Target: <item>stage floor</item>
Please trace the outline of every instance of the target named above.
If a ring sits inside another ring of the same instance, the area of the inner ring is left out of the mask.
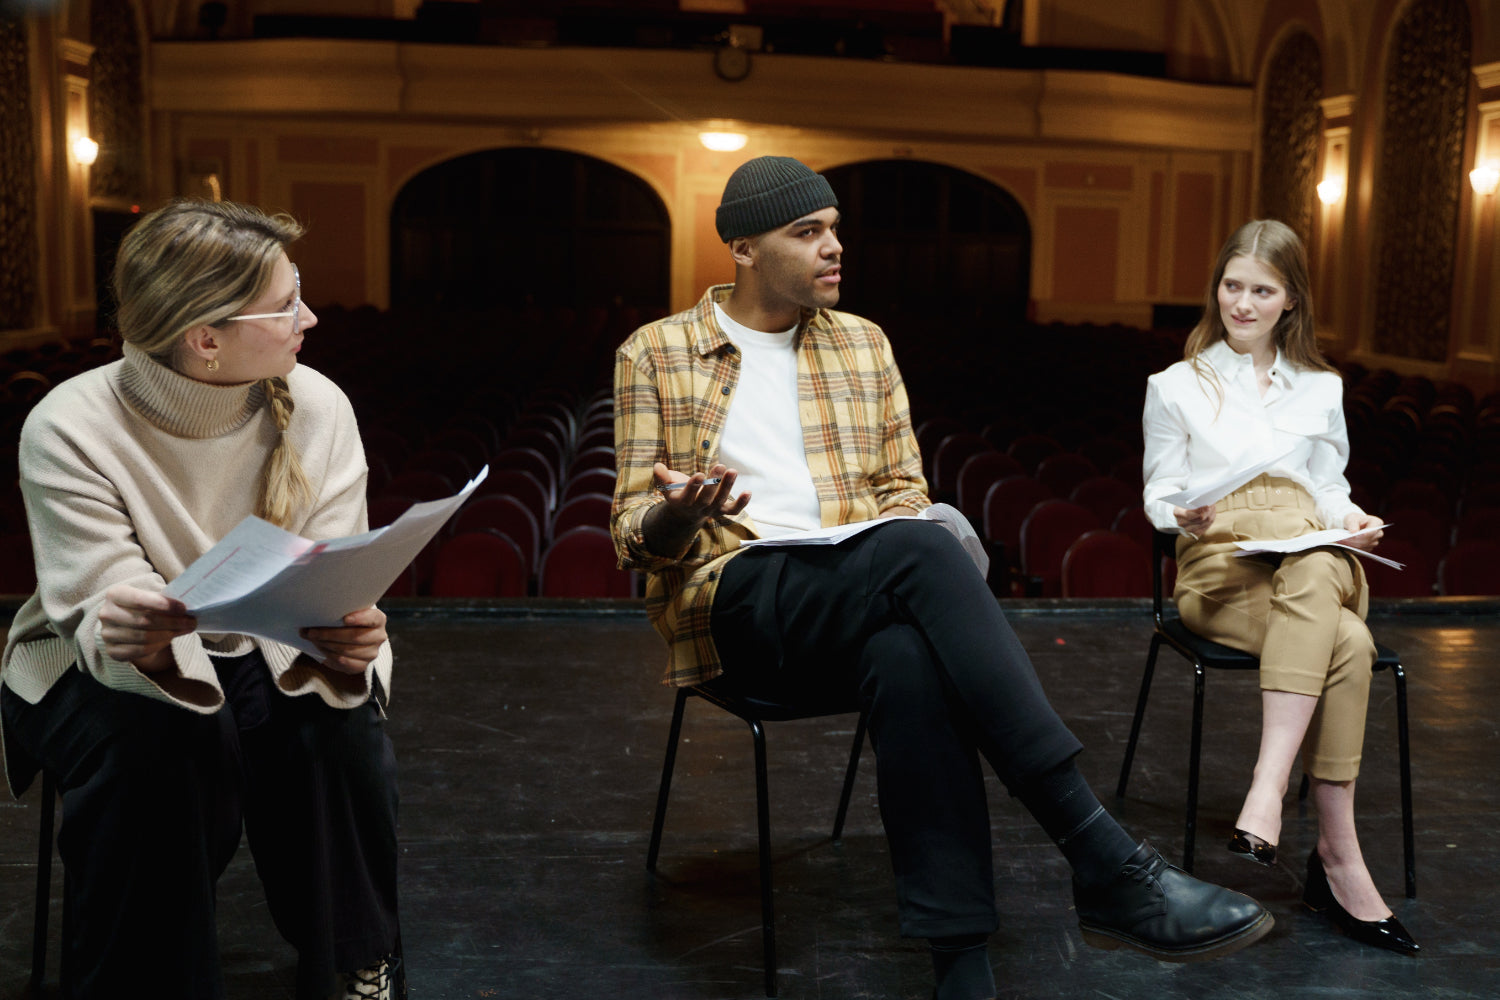
[[[763,996],[751,738],[744,724],[697,699],[689,702],[657,875],[647,874],[644,862],[673,698],[658,682],[665,649],[640,612],[537,601],[490,611],[409,603],[391,610],[398,660],[389,725],[400,765],[403,938],[413,1000],[473,998],[706,1000]],[[1222,850],[1250,774],[1260,722],[1254,676],[1214,673],[1208,679],[1196,873],[1262,899],[1277,921],[1268,938],[1235,956],[1202,964],[1174,965],[1084,946],[1071,910],[1068,866],[1028,815],[990,778],[997,892],[1003,916],[990,950],[1001,998],[1280,998],[1495,997],[1500,979],[1500,800],[1494,775],[1500,756],[1500,621],[1486,605],[1463,612],[1425,602],[1379,607],[1371,622],[1379,639],[1402,653],[1409,680],[1419,897],[1403,897],[1394,686],[1385,672],[1374,677],[1357,812],[1367,861],[1388,902],[1424,947],[1419,959],[1355,945],[1300,905],[1302,867],[1315,836],[1314,815],[1289,792],[1278,868],[1260,869]],[[932,990],[926,944],[897,937],[891,873],[875,802],[873,754],[867,746],[843,841],[829,839],[855,717],[767,725],[781,995],[786,998],[927,998]],[[1149,608],[1123,601],[1092,607],[1040,602],[1016,606],[1011,618],[1057,708],[1084,743],[1081,770],[1128,829],[1180,860],[1192,680],[1188,664],[1164,651],[1126,801],[1113,796],[1150,634]],[[295,957],[270,923],[246,847],[220,882],[220,936],[230,998],[291,998]],[[38,791],[0,805],[0,997],[24,997],[30,962]],[[48,980],[56,994],[62,872],[54,865]]]

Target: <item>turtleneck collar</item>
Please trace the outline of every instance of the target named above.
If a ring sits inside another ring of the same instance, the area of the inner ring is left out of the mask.
[[[222,386],[194,380],[155,360],[131,343],[123,344],[123,360],[116,373],[115,382],[124,400],[152,423],[174,436],[197,439],[221,436],[239,428],[264,407],[264,392],[259,382]]]

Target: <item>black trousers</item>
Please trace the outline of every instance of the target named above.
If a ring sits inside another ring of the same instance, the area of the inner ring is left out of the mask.
[[[791,701],[817,690],[857,690],[875,750],[880,809],[895,872],[902,935],[925,938],[992,932],[997,927],[989,818],[979,756],[984,757],[1012,792],[1075,756],[1082,747],[1050,706],[1027,656],[978,571],[957,541],[939,525],[896,520],[835,546],[754,547],[727,562],[712,608],[712,630],[725,672],[709,684],[765,697]]]
[[[338,973],[362,969],[395,949],[398,937],[395,756],[374,701],[351,711],[331,708],[315,696],[289,697],[276,690],[259,652],[215,661],[227,704],[214,715],[201,715],[142,696],[116,691],[73,668],[34,706],[5,689],[1,694],[7,747],[52,772],[63,799],[58,845],[65,872],[61,995],[78,1000],[134,995],[189,1000],[223,997],[215,918],[215,883],[238,847],[242,822],[277,930],[298,950],[298,998],[326,998]]]

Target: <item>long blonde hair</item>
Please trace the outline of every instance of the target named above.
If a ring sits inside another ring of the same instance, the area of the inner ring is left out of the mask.
[[[1190,362],[1201,380],[1211,381],[1222,399],[1222,391],[1211,371],[1198,360],[1201,352],[1228,336],[1218,305],[1218,289],[1229,261],[1242,256],[1255,260],[1272,270],[1284,284],[1289,299],[1295,302],[1294,308],[1284,312],[1274,328],[1275,345],[1290,364],[1304,370],[1338,371],[1322,355],[1317,346],[1313,304],[1305,250],[1299,238],[1291,228],[1276,220],[1251,220],[1233,233],[1220,251],[1206,292],[1203,316],[1188,336],[1183,358]]]
[[[285,249],[304,233],[302,227],[287,214],[268,215],[249,205],[181,199],[147,215],[127,233],[120,245],[112,278],[121,337],[167,367],[174,367],[188,331],[200,325],[218,325],[263,294]],[[295,405],[285,377],[262,379],[260,387],[279,434],[262,472],[254,513],[271,522],[286,527],[298,505],[312,500],[312,490],[287,432]]]

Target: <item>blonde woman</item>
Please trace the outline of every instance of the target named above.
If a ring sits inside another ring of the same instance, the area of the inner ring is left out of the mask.
[[[1354,824],[1354,792],[1361,756],[1374,644],[1364,622],[1368,599],[1363,571],[1353,553],[1324,547],[1276,559],[1237,557],[1236,540],[1287,539],[1331,527],[1363,532],[1348,543],[1368,549],[1379,543],[1379,520],[1353,504],[1344,474],[1349,451],[1339,374],[1318,352],[1305,253],[1295,233],[1279,221],[1252,221],[1235,232],[1218,255],[1201,321],[1188,337],[1184,359],[1149,379],[1144,415],[1146,513],[1160,530],[1179,533],[1176,601],[1185,623],[1202,636],[1260,656],[1263,722],[1258,761],[1228,849],[1264,866],[1276,863],[1282,801],[1299,747],[1318,813],[1319,839],[1308,860],[1305,902],[1358,941],[1413,954],[1419,947],[1381,898],[1363,859]],[[1215,480],[1254,459],[1287,456],[1216,504],[1188,510],[1158,499],[1194,484]]]
[[[325,655],[321,662],[282,644],[248,636],[199,633],[183,605],[161,593],[168,582],[252,512],[306,538],[333,537],[366,530],[365,465],[355,417],[346,397],[327,379],[297,364],[304,337],[317,318],[301,301],[300,277],[285,250],[302,232],[294,220],[240,205],[185,201],[149,213],[123,239],[113,277],[125,357],[60,384],[29,414],[20,441],[20,477],[37,565],[38,588],[14,618],[0,667],[7,778],[18,795],[43,767],[54,776],[64,802],[59,847],[66,873],[61,986],[65,997],[215,998],[223,995],[214,921],[214,885],[238,845],[243,823],[277,928],[299,952],[297,997],[401,996],[396,898],[396,797],[394,756],[381,719],[392,666],[383,612],[354,608],[340,626],[303,631]]]

